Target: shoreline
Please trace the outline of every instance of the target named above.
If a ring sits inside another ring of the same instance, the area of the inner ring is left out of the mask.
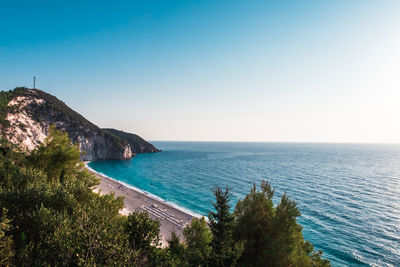
[[[171,232],[175,232],[181,240],[183,238],[182,231],[185,226],[191,223],[192,218],[201,216],[190,211],[187,211],[183,208],[179,207],[157,196],[129,185],[97,172],[88,166],[87,162],[85,162],[86,169],[97,177],[100,181],[99,185],[96,185],[93,189],[94,192],[102,194],[108,194],[114,191],[115,197],[124,196],[124,207],[119,213],[126,216],[135,211],[145,212],[146,211],[152,219],[160,222],[160,232],[162,245],[167,246],[167,240],[170,236]]]

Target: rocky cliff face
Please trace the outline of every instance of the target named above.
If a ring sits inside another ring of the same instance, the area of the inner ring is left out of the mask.
[[[1,126],[3,134],[12,143],[17,144],[23,149],[27,151],[31,151],[44,141],[47,135],[49,127],[53,124],[59,129],[67,132],[71,141],[78,144],[82,152],[81,160],[90,161],[94,160],[125,159],[130,159],[134,154],[131,148],[132,144],[115,135],[108,131],[104,131],[67,106],[55,97],[37,89],[27,89],[20,92],[8,102],[6,109],[6,123]],[[146,142],[150,149],[156,151],[152,145]]]

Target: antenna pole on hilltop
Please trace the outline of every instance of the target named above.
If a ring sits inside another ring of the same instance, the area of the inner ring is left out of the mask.
[[[33,89],[35,89],[36,77],[34,75],[33,80]]]

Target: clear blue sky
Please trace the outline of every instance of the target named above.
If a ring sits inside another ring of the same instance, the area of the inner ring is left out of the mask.
[[[152,140],[300,141],[310,142],[400,142],[400,1],[336,0],[326,1],[162,1],[1,1],[0,14],[0,89],[6,90],[19,86],[32,86],[32,75],[38,76],[37,86],[61,99],[100,127],[112,127],[136,133]]]

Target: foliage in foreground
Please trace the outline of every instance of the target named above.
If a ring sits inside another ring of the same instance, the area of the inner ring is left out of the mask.
[[[295,220],[300,214],[295,203],[284,196],[275,208],[272,202],[273,191],[267,182],[262,182],[260,192],[254,186],[248,195],[236,205],[235,212],[231,212],[229,190],[215,189],[215,211],[210,211],[207,222],[204,218],[194,219],[183,231],[184,243],[172,232],[167,248],[160,248],[159,223],[150,219],[147,213],[135,212],[126,217],[118,214],[123,205],[123,199],[111,195],[101,195],[93,192],[92,187],[98,183],[97,179],[85,169],[79,158],[78,148],[70,143],[68,136],[52,127],[48,139],[37,149],[28,156],[20,152],[12,145],[2,140],[0,146],[0,266],[56,266],[60,265],[89,266],[218,266],[329,266],[329,261],[321,259],[320,252],[315,252],[311,244],[303,239],[301,228]]]

